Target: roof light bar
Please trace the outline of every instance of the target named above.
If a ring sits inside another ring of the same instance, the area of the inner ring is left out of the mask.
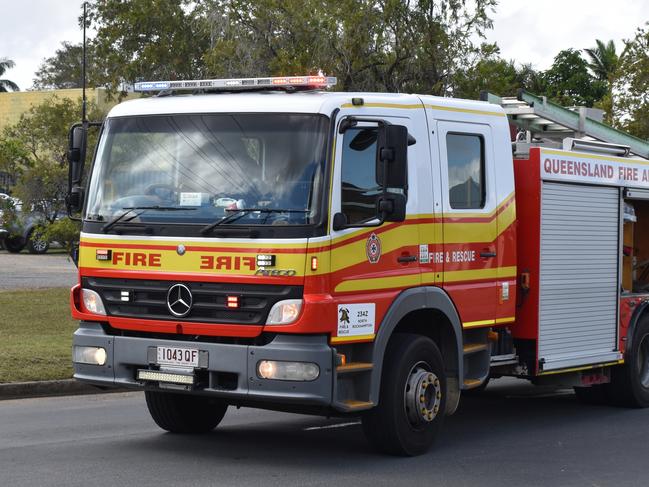
[[[314,88],[327,88],[333,86],[337,83],[337,77],[317,76],[300,76],[278,77],[254,78],[243,78],[200,80],[168,81],[159,81],[139,82],[135,83],[134,91],[141,92],[172,90],[176,91],[181,90],[214,89],[228,90],[239,89],[243,90],[268,87],[283,86]]]

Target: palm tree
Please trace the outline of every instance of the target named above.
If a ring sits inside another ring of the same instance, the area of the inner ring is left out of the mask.
[[[618,65],[619,57],[616,52],[616,48],[613,39],[606,43],[598,39],[596,41],[596,47],[588,49],[584,49],[590,59],[588,65],[595,77],[600,80],[605,81],[611,85]]]
[[[610,125],[614,122],[614,100],[613,87],[617,74],[619,59],[613,39],[606,43],[596,38],[596,47],[584,50],[590,59],[588,66],[593,74],[597,79],[606,83],[607,87],[607,92],[602,99],[598,102],[597,107],[602,108],[605,112],[604,121]]]
[[[9,80],[5,79],[0,79],[0,92],[15,91],[19,91],[19,87],[13,82]],[[6,58],[0,58],[0,77],[9,69],[15,67],[15,62]]]

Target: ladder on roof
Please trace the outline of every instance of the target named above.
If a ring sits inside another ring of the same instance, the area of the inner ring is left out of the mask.
[[[554,145],[560,148],[566,138],[582,139],[589,138],[605,143],[628,148],[628,152],[649,160],[649,141],[638,138],[592,119],[587,116],[587,109],[581,106],[578,111],[563,107],[548,100],[546,96],[540,97],[520,90],[517,97],[500,97],[490,93],[482,92],[480,98],[484,101],[502,106],[511,123],[520,129],[527,132],[530,137],[528,143],[535,139],[542,141],[547,145]]]

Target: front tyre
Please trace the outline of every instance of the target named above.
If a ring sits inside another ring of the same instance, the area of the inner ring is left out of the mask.
[[[227,410],[228,405],[217,399],[207,397],[155,391],[145,391],[145,395],[147,406],[152,418],[159,427],[173,433],[206,433],[214,429],[222,420]]]
[[[397,333],[390,339],[383,364],[379,403],[375,408],[365,413],[362,419],[363,430],[369,441],[380,450],[394,455],[413,456],[423,454],[430,448],[440,431],[445,413],[446,395],[446,380],[441,353],[433,341],[424,336]]]
[[[4,241],[4,246],[7,251],[11,253],[20,253],[24,249],[25,245],[25,241],[23,237],[14,235],[14,236],[7,237]]]

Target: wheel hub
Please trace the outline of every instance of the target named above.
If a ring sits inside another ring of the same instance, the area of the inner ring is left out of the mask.
[[[43,251],[46,247],[46,241],[41,239],[35,239],[37,240],[33,240],[33,247],[38,251]]]
[[[432,422],[438,414],[442,400],[441,385],[439,379],[435,374],[424,368],[424,364],[417,364],[411,371],[407,382],[404,400],[409,420],[413,426],[421,425]]]

